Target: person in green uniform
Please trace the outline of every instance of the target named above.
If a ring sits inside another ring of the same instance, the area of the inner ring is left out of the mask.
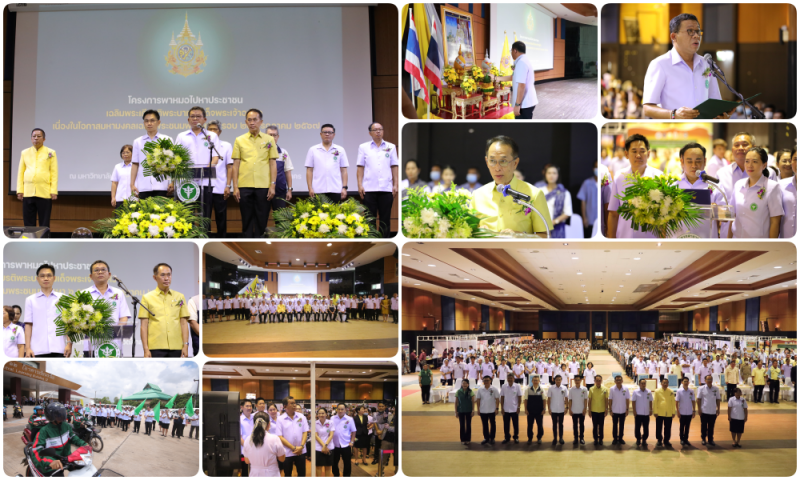
[[[469,379],[463,379],[461,383],[461,387],[456,394],[455,409],[456,415],[459,420],[460,428],[460,437],[463,445],[469,445],[471,442],[471,424],[474,413],[474,393],[469,387]]]
[[[35,439],[37,434],[43,426],[47,424],[47,419],[43,416],[42,407],[40,406],[35,406],[33,412],[33,414],[29,417],[28,426],[31,432],[31,440]]]
[[[33,458],[34,467],[45,476],[51,476],[52,472],[63,469],[63,464],[56,458],[45,455],[42,451],[48,448],[54,449],[57,457],[68,456],[71,452],[70,445],[83,446],[87,445],[73,431],[72,427],[67,421],[67,411],[64,405],[56,401],[45,406],[45,416],[49,423],[41,428],[35,438],[33,446]]]
[[[421,388],[422,394],[422,404],[430,404],[430,393],[432,381],[432,373],[429,364],[423,363],[421,371],[419,375],[419,384]]]

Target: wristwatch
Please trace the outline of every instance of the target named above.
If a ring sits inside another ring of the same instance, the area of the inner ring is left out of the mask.
[[[293,187],[288,187],[288,191],[293,191]]]
[[[271,185],[276,185],[276,183],[277,182],[273,181],[272,180]]]
[[[348,190],[348,187],[346,186],[341,187],[345,190]]]
[[[519,104],[515,104],[515,106],[520,106],[521,108],[521,103],[517,103]]]

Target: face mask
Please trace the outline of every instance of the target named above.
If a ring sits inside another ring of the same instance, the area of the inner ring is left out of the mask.
[[[752,112],[750,108],[746,108],[745,111],[746,115],[749,116],[753,113]]]
[[[764,115],[766,119],[772,119],[774,115],[774,112],[764,112]]]
[[[477,175],[475,174],[467,174],[466,178],[469,183],[476,183],[478,179]]]
[[[598,174],[598,169],[596,168],[594,168],[593,171],[595,178]]]
[[[438,181],[441,177],[441,172],[437,171],[433,171],[430,173],[430,177],[432,181]]]
[[[744,111],[744,107],[740,105],[736,108],[737,113],[742,114]]]

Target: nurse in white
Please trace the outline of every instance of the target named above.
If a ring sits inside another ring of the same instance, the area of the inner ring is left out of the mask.
[[[626,156],[630,163],[631,169],[618,172],[613,180],[611,196],[608,207],[608,224],[607,238],[656,238],[653,233],[639,231],[632,229],[631,220],[622,219],[617,212],[621,204],[621,200],[617,196],[623,196],[629,182],[627,176],[635,172],[644,178],[661,176],[664,172],[646,165],[649,157],[649,142],[645,136],[638,134],[634,134],[626,139],[625,146]]]
[[[280,439],[277,435],[269,433],[271,424],[269,416],[264,412],[259,412],[254,417],[254,426],[251,434],[244,440],[243,449],[243,455],[250,466],[249,477],[281,477],[278,462],[285,461],[285,451]]]
[[[132,152],[132,145],[126,144],[121,148],[120,155],[123,161],[115,166],[111,176],[111,203],[112,207],[118,208],[123,205],[123,201],[131,196],[130,184]]]
[[[316,477],[328,477],[332,476],[332,448],[330,444],[333,439],[333,431],[331,422],[328,418],[328,413],[326,408],[320,407],[317,414],[316,429],[316,453]]]
[[[769,180],[767,169],[768,156],[766,151],[759,147],[752,147],[747,153],[745,159],[745,171],[748,176],[734,183],[734,197],[732,201],[735,218],[727,238],[778,238],[780,233],[781,220],[784,213],[780,186],[777,182]]]
[[[706,162],[706,150],[702,145],[695,143],[688,143],[680,151],[681,164],[683,172],[678,185],[681,189],[688,190],[707,190],[711,189],[711,204],[724,205],[725,201],[723,196],[717,188],[712,188],[704,181],[698,177],[698,172],[704,170]],[[712,227],[710,219],[700,219],[696,227],[683,226],[672,238],[718,238],[717,228],[716,224]]]
[[[784,215],[781,222],[781,230],[780,234],[781,238],[791,238],[796,234],[797,200],[797,149],[795,146],[791,153],[791,167],[794,174],[793,176],[780,180],[780,185],[784,211]]]
[[[683,13],[671,19],[669,26],[672,49],[652,61],[648,67],[645,78],[642,102],[644,115],[649,118],[666,119],[694,119],[701,113],[694,108],[709,99],[721,99],[717,80],[712,74],[704,58],[697,53],[701,43],[703,34],[698,20],[694,15]],[[729,118],[729,113],[725,113],[717,118]]]

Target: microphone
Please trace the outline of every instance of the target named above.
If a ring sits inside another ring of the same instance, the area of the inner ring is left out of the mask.
[[[528,195],[517,191],[510,188],[510,185],[497,185],[496,190],[504,196],[510,196],[515,199],[521,200],[527,202],[532,198]]]
[[[719,179],[714,177],[707,174],[703,171],[698,170],[696,173],[703,181],[710,182],[717,184],[719,183]]]
[[[112,280],[117,282],[118,283],[122,283],[122,282],[117,276],[113,275],[111,277]]]
[[[710,53],[706,53],[703,58],[711,69],[717,73],[724,77],[724,74],[718,66],[714,61],[712,56]]]

